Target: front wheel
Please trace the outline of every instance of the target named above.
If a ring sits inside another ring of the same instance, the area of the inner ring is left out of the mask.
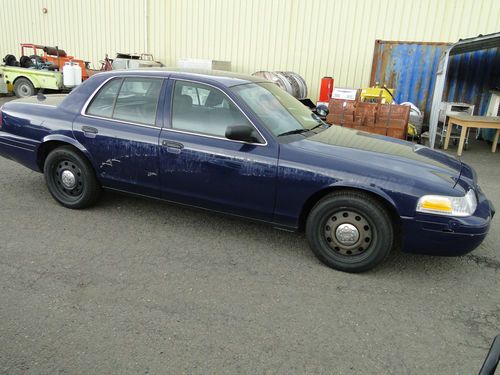
[[[75,209],[88,207],[95,203],[99,197],[100,193],[100,188],[93,169],[88,160],[70,147],[63,146],[54,150],[47,156],[44,165],[44,173],[48,189],[55,200],[65,207]]]
[[[342,271],[355,273],[369,270],[384,260],[394,246],[394,234],[393,223],[385,207],[367,193],[351,191],[340,191],[328,195],[319,201],[312,209],[307,219],[306,228],[306,233],[308,241],[312,250],[319,260],[328,266]]]

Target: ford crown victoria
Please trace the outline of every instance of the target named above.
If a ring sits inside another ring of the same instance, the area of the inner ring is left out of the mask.
[[[348,272],[362,272],[382,262],[392,249],[399,248],[406,252],[458,256],[474,250],[487,235],[495,209],[479,187],[474,169],[459,160],[438,151],[399,140],[325,124],[306,107],[272,83],[253,77],[223,72],[203,72],[154,69],[131,71],[112,71],[93,76],[70,94],[32,97],[9,102],[0,110],[0,154],[36,171],[44,173],[48,189],[57,202],[68,208],[81,209],[96,203],[103,188],[199,207],[261,221],[283,229],[305,230],[311,249],[322,262],[331,267]]]

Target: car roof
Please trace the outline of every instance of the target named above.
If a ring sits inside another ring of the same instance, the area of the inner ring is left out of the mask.
[[[245,74],[216,70],[187,69],[183,68],[142,68],[140,69],[129,69],[115,70],[99,73],[99,75],[119,76],[138,75],[161,77],[167,77],[172,75],[177,78],[194,79],[199,79],[216,82],[227,87],[250,83],[259,83],[270,82],[262,78]]]

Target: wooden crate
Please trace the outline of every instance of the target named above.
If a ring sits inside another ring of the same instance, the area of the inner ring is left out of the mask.
[[[387,135],[387,128],[382,126],[375,126],[368,128],[370,129],[369,132],[376,134],[383,135]]]
[[[377,122],[381,122],[385,121],[389,119],[400,119],[405,120],[408,122],[410,110],[410,106],[405,106],[389,104],[379,104],[377,112]]]
[[[386,135],[390,137],[401,139],[406,139],[406,130],[402,128],[387,128],[387,132]]]
[[[354,113],[356,104],[356,102],[337,99],[331,99],[329,103],[328,108],[330,113],[334,113],[349,112]]]
[[[378,109],[378,104],[372,103],[361,102],[357,102],[355,105],[355,111],[357,115],[365,116],[370,117],[375,117],[377,113]]]
[[[359,123],[365,126],[374,126],[375,124],[375,116],[363,115],[361,113],[361,115],[356,112],[354,117],[354,121]]]
[[[353,115],[348,113],[338,113],[330,114],[330,112],[327,116],[326,120],[329,124],[333,124],[342,125],[346,123],[353,123],[354,121]]]
[[[356,102],[334,99],[329,102],[329,114],[325,120],[329,123],[382,135],[385,135],[401,139],[406,139],[410,108],[409,106],[404,106],[389,104],[369,103],[356,101]]]

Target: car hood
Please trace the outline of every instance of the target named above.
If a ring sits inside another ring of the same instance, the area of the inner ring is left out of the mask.
[[[376,163],[379,165],[392,159],[395,163],[387,163],[387,168],[394,164],[398,164],[399,168],[403,165],[419,170],[424,169],[447,180],[451,180],[454,186],[460,177],[462,169],[462,162],[458,159],[442,152],[431,149],[425,146],[415,144],[397,139],[356,130],[348,129],[337,126],[331,126],[325,130],[296,142],[296,146],[309,151],[332,155],[344,155],[350,158],[357,158],[366,164]],[[338,147],[350,149],[348,154],[341,151]],[[363,151],[359,153],[353,152],[357,150]]]

